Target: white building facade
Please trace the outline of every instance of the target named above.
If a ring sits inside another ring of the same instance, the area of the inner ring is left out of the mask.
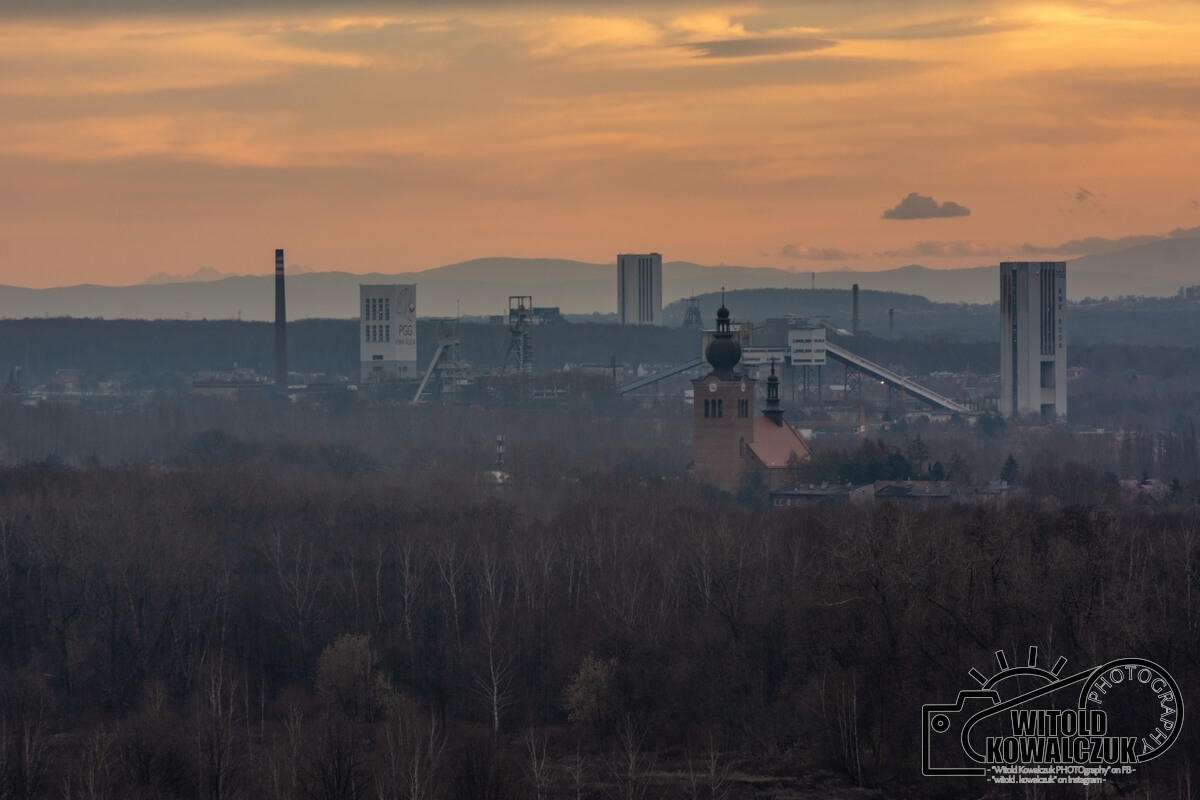
[[[824,366],[826,362],[826,329],[822,327],[806,327],[788,330],[790,360],[791,366]]]
[[[618,310],[619,322],[624,325],[662,325],[662,255],[657,253],[643,254],[618,254]]]
[[[1001,390],[998,409],[1006,417],[1036,415],[1049,419],[1064,420],[1067,414],[1066,345],[1065,340],[1066,262],[1005,262],[1000,265],[1001,345]]]
[[[415,284],[383,285],[360,285],[360,381],[373,382],[400,379],[413,379],[417,377],[417,339],[416,288]]]

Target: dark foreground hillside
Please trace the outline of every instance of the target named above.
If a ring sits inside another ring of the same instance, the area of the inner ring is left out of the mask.
[[[740,507],[682,479],[651,481],[602,472],[560,483],[553,511],[523,514],[511,496],[447,472],[404,484],[382,472],[352,478],[283,467],[229,462],[216,467],[70,469],[45,465],[4,467],[0,477],[0,798],[506,798],[979,797],[989,786],[919,778],[921,704],[952,700],[972,667],[991,673],[996,649],[1021,658],[1030,645],[1079,669],[1125,654],[1157,660],[1179,680],[1184,698],[1200,697],[1200,557],[1195,510],[1123,510],[1096,505],[1044,510],[1030,503],[924,511],[889,506],[769,515]],[[1195,781],[1200,729],[1190,724],[1173,752],[1110,784],[1110,791],[1148,797],[1179,797]]]

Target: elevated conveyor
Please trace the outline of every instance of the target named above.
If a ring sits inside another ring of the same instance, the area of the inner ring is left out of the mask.
[[[426,372],[422,380],[412,401],[414,405],[420,403],[428,383],[442,356],[443,352],[458,343],[456,341],[444,340],[439,342],[436,350],[430,362]]]
[[[617,393],[624,395],[653,384],[661,380],[702,366],[705,362],[701,357],[692,361],[678,365],[642,378],[620,387]]]
[[[892,371],[854,354],[827,340],[825,344],[827,356],[858,369],[862,372],[905,392],[912,396],[929,404],[957,414],[968,415],[973,413],[970,409],[963,405],[938,394]]]

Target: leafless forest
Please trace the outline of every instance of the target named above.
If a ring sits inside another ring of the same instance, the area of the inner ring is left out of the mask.
[[[720,496],[688,478],[687,420],[571,407],[554,410],[282,406],[263,396],[235,402],[166,395],[139,408],[7,407],[0,420],[8,444],[62,454],[0,468],[0,798],[530,798],[979,797],[987,787],[919,777],[921,703],[951,700],[972,666],[987,671],[997,649],[1023,654],[1030,644],[1081,669],[1123,654],[1156,660],[1174,675],[1189,701],[1200,687],[1200,525],[1186,472],[1170,501],[1153,508],[1128,503],[1105,473],[1137,454],[1093,451],[1066,431],[1027,441],[1006,430],[912,429],[891,439],[824,448],[810,470],[838,473],[890,463],[927,474],[935,462],[965,483],[997,475],[1010,454],[1023,492],[1004,504],[959,503],[944,508],[828,507],[774,514],[754,507],[762,498]],[[1175,750],[1107,789],[1139,797],[1192,797],[1200,735],[1187,724]],[[507,434],[510,482],[499,487],[487,480],[496,432]]]

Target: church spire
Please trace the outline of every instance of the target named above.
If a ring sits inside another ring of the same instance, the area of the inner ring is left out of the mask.
[[[734,337],[729,310],[722,304],[717,313],[716,331],[706,350],[706,358],[713,368],[713,374],[724,380],[732,380],[735,375],[734,369],[740,360],[742,354],[740,345]]]
[[[783,410],[780,406],[779,387],[779,380],[775,372],[775,363],[773,358],[771,361],[771,369],[767,384],[767,396],[766,407],[764,410],[764,416],[771,420],[777,426],[782,426],[783,418]]]

